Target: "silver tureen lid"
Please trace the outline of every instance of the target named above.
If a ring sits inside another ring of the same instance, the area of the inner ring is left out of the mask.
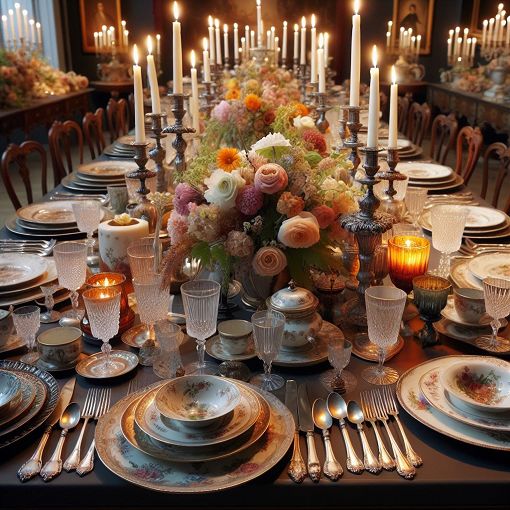
[[[270,305],[272,309],[282,312],[282,313],[311,312],[317,309],[319,302],[318,298],[311,292],[304,288],[295,286],[295,281],[291,280],[287,288],[281,289],[271,296],[270,301]]]

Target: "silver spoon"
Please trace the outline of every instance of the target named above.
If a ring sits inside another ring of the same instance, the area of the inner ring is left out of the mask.
[[[347,408],[347,415],[350,422],[356,424],[360,437],[364,454],[364,461],[365,469],[372,473],[378,473],[383,469],[372,451],[365,434],[362,423],[364,422],[364,415],[359,405],[354,401],[349,401]]]
[[[324,474],[333,481],[337,480],[343,474],[343,470],[340,464],[335,458],[331,444],[329,430],[333,424],[332,418],[327,409],[326,403],[324,399],[316,399],[313,404],[312,409],[312,413],[313,421],[316,427],[322,430],[326,456],[323,469]]]
[[[65,409],[61,416],[59,423],[62,430],[58,443],[52,456],[44,465],[40,472],[41,476],[45,482],[49,481],[61,473],[62,467],[61,455],[64,442],[67,435],[68,431],[75,427],[80,421],[81,415],[80,405],[77,403],[70,403]]]

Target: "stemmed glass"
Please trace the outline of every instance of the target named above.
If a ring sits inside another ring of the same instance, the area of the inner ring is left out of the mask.
[[[56,284],[51,284],[47,285],[39,286],[44,295],[44,304],[46,308],[46,311],[40,315],[41,323],[51,323],[56,322],[61,319],[62,314],[59,312],[53,309],[55,302],[53,297],[54,293],[58,290],[59,286]]]
[[[91,371],[96,374],[104,377],[112,376],[123,369],[123,364],[112,360],[111,355],[112,348],[108,341],[116,335],[119,328],[121,291],[116,288],[105,287],[103,288],[90,288],[84,291],[82,296],[84,301],[91,330],[93,336],[102,340],[101,350],[103,354],[98,357],[98,361],[91,366]]]
[[[75,326],[82,318],[84,314],[84,310],[78,308],[78,301],[79,295],[77,291],[85,282],[87,265],[87,246],[81,243],[68,241],[56,245],[53,249],[53,254],[58,276],[59,285],[71,291],[72,310],[64,313],[60,321],[61,325]]]
[[[365,292],[365,298],[367,313],[368,334],[369,338],[378,348],[378,365],[366,368],[362,372],[363,379],[372,384],[379,385],[394,384],[398,379],[399,375],[396,370],[384,366],[384,362],[388,348],[397,342],[400,324],[406,301],[407,295],[403,290],[392,287],[380,286],[368,288]]]
[[[149,334],[147,341],[141,346],[139,354],[140,364],[152,367],[156,348],[155,343],[154,324],[159,321],[167,318],[170,305],[170,290],[163,285],[163,275],[156,273],[148,273],[143,276],[133,279],[133,285],[135,292],[140,320],[148,329]]]
[[[196,373],[201,374],[216,374],[218,369],[216,364],[204,361],[205,349],[205,340],[215,333],[216,329],[219,302],[221,287],[220,283],[210,280],[195,280],[184,283],[181,287],[181,292],[186,318],[186,328],[188,335],[196,339],[198,356],[198,362],[192,363],[186,367],[186,374]]]
[[[128,246],[127,251],[132,277],[135,279],[141,278],[154,271],[154,261],[155,257],[154,246],[154,240],[149,238],[143,238]]]
[[[404,199],[405,201],[406,207],[411,217],[412,222],[415,227],[419,227],[417,223],[425,205],[427,198],[427,189],[425,188],[408,187],[406,191]]]
[[[439,265],[437,269],[434,273],[444,278],[448,278],[450,273],[450,262],[451,254],[459,249],[461,245],[463,233],[468,215],[468,209],[457,205],[438,205],[432,208],[431,213],[432,241],[433,247],[441,253]]]
[[[97,257],[94,257],[93,249],[95,242],[93,234],[98,228],[101,218],[101,212],[100,203],[95,200],[81,200],[79,201],[73,202],[72,206],[78,229],[87,234],[86,244],[89,252],[87,259],[88,264],[93,264],[97,261]]]
[[[353,390],[356,385],[356,378],[351,372],[344,370],[350,361],[352,350],[352,344],[347,340],[330,339],[328,342],[328,359],[333,368],[323,373],[320,377],[322,384],[331,391],[336,391],[342,394]]]
[[[484,349],[494,352],[506,352],[510,351],[510,340],[497,335],[501,325],[500,320],[510,314],[510,280],[498,278],[488,277],[483,280],[485,308],[487,313],[493,320],[491,321],[492,335],[483,335],[476,339],[475,344]]]
[[[285,380],[280,376],[276,374],[271,374],[271,367],[272,363],[277,356],[281,346],[283,338],[285,322],[285,315],[281,312],[270,310],[262,310],[254,313],[251,320],[253,327],[253,335],[257,356],[262,360],[264,367],[264,373],[254,376],[249,382],[267,391],[274,391],[284,386]]]
[[[39,355],[36,349],[36,335],[40,327],[40,309],[36,306],[24,306],[13,310],[12,315],[15,328],[17,333],[22,339],[27,346],[29,352],[20,358],[21,361],[30,364],[35,364],[39,358]]]

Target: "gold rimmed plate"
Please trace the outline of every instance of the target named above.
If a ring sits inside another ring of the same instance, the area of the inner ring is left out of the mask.
[[[0,253],[0,289],[5,290],[13,290],[38,279],[47,271],[48,263],[46,259],[37,255],[25,253]]]
[[[138,168],[135,162],[124,162],[126,163],[111,161],[98,161],[93,163],[83,164],[78,167],[77,173],[84,178],[87,177],[92,177],[95,179],[104,179],[108,180],[114,178],[124,178],[125,173],[135,170]]]
[[[121,376],[133,370],[137,367],[139,360],[137,355],[131,352],[118,350],[112,350],[110,353],[114,368],[108,373],[104,373],[100,367],[103,364],[105,355],[101,352],[93,354],[78,363],[75,368],[77,373],[83,377],[91,379],[107,379]]]
[[[22,416],[31,406],[36,396],[36,378],[28,374],[16,373],[16,376],[20,379],[21,385],[21,391],[16,403],[14,401],[9,410],[0,417],[0,433],[16,420]]]

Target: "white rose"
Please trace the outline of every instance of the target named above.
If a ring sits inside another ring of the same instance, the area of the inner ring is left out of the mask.
[[[238,170],[235,170],[230,173],[220,169],[217,169],[207,178],[203,180],[208,189],[205,191],[204,196],[209,203],[215,204],[221,209],[230,209],[234,207],[237,195],[240,188],[245,185],[245,181],[241,176]]]
[[[298,116],[293,119],[294,128],[295,127],[298,129],[314,128],[315,124],[312,118],[308,116]]]

